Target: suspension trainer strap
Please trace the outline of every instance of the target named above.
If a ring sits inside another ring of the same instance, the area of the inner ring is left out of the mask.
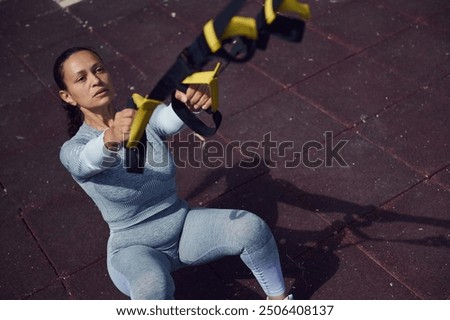
[[[219,65],[212,71],[200,71],[213,56],[221,57],[228,61],[241,63],[249,60],[254,56],[256,49],[265,50],[271,34],[291,42],[301,42],[306,25],[304,21],[310,18],[309,6],[296,0],[266,0],[264,6],[255,18],[236,16],[246,1],[242,0],[232,0],[215,18],[210,20],[204,25],[202,33],[187,47],[179,54],[175,62],[162,77],[146,97],[134,93],[127,106],[136,108],[137,112],[131,128],[130,137],[126,145],[125,161],[128,172],[142,173],[145,162],[146,146],[145,128],[155,108],[167,98],[171,96],[173,109],[189,128],[203,136],[209,136],[214,135],[221,123],[222,116],[218,109],[218,77]],[[211,114],[214,123],[214,127],[209,127],[203,122],[182,103],[175,98],[174,93],[177,89],[185,93],[189,84],[206,84],[211,88],[212,108],[206,111]],[[280,12],[294,14],[298,17],[279,15]],[[230,45],[229,50],[224,48],[224,44]]]

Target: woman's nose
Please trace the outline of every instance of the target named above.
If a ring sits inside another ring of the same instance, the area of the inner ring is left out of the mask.
[[[93,85],[98,85],[103,83],[103,81],[95,74],[91,74],[91,81]]]

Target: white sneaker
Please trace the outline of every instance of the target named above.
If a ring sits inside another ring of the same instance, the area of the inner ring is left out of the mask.
[[[293,294],[290,294],[283,299],[284,300],[294,300]],[[269,300],[269,297],[267,297],[266,300]]]

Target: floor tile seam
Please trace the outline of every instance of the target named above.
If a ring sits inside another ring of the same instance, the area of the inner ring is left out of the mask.
[[[66,199],[68,195],[69,196],[72,196],[77,194],[86,195],[80,190],[81,191],[75,190],[70,190],[70,192],[59,192],[56,194],[52,194],[51,198],[47,200],[41,201],[35,201],[32,203],[32,207],[21,210],[26,210],[31,213],[35,211],[44,211],[48,209],[49,207],[53,207],[54,203],[62,199]],[[66,174],[65,168],[64,168],[61,163],[61,166],[58,173],[62,173]],[[67,185],[69,185],[74,181],[69,179],[69,175],[66,181],[67,181]],[[28,204],[29,203],[24,203],[25,208]]]
[[[424,90],[429,89],[429,87],[434,88],[436,88],[439,84],[440,82],[445,80],[448,76],[450,79],[450,73],[449,73],[445,75],[440,77],[441,78],[436,79],[433,81],[429,82],[429,83],[422,86],[420,88]],[[446,100],[450,101],[450,92],[443,92],[439,91],[439,92],[442,96],[446,98]]]
[[[405,159],[399,155],[395,154],[392,149],[392,152],[389,147],[385,147],[379,144],[371,139],[367,136],[362,133],[358,130],[357,129],[355,133],[363,139],[371,144],[376,147],[385,154],[389,156],[418,174],[423,177],[422,178],[421,180],[428,179],[430,174],[425,168],[421,168],[410,163]]]
[[[112,61],[123,59],[125,62],[127,64],[138,72],[140,77],[147,78],[148,78],[148,75],[140,68],[136,65],[130,57],[122,52],[108,41],[106,38],[101,35],[101,33],[96,31],[96,28],[93,28],[91,33],[95,35],[102,43],[108,47],[114,52],[116,53],[116,56]]]
[[[270,171],[271,170],[267,169],[262,172],[263,173],[258,173],[258,174],[230,188],[228,188],[224,191],[212,199],[203,202],[202,206],[206,207],[218,200],[219,200],[224,197],[236,190],[254,181],[267,174],[270,174]]]
[[[33,147],[45,145],[48,140],[53,138],[58,135],[67,135],[67,129],[65,128],[58,128],[58,129],[54,131],[47,134],[43,134],[39,133],[39,136],[34,136],[27,138],[20,138],[20,136],[16,136],[16,139],[21,140],[22,145],[16,145],[8,150],[8,157],[10,156],[21,155],[20,151],[25,147],[29,147],[33,148]],[[0,156],[0,161],[2,158],[2,156]]]
[[[383,3],[383,7],[384,6],[390,9],[389,10],[397,12],[403,16],[407,17],[414,20],[418,22],[429,19],[430,18],[443,12],[440,10],[446,10],[444,9],[450,8],[449,4],[438,11],[432,13],[428,15],[422,16],[420,16],[414,15],[400,9],[398,9],[394,7],[387,2]],[[379,1],[377,0],[370,0],[373,1]]]
[[[377,46],[388,40],[397,36],[400,34],[405,32],[413,28],[417,25],[416,21],[410,21],[406,26],[390,34],[385,36],[377,41],[374,42],[364,47],[359,47],[354,45],[339,37],[339,36],[332,33],[328,33],[320,28],[319,26],[312,24],[308,26],[308,29],[318,34],[324,38],[330,40],[352,52],[351,56],[358,55],[364,53]],[[342,60],[348,59],[349,57],[347,57]]]
[[[88,263],[73,271],[68,273],[64,271],[59,272],[56,264],[55,264],[50,256],[42,245],[38,238],[33,231],[32,227],[28,223],[23,209],[19,207],[19,213],[18,213],[26,227],[41,251],[51,266],[55,273],[58,278],[63,280],[77,272],[86,268],[96,263],[105,258],[105,255],[102,255],[96,259],[89,263]]]
[[[246,61],[246,65],[252,68],[259,73],[264,77],[269,79],[281,88],[280,91],[285,90],[289,88],[291,86],[288,84],[286,84],[274,77],[269,74],[261,68],[259,67],[255,64],[251,62],[251,60],[247,62]]]
[[[69,11],[57,9],[51,13],[54,13],[58,11],[62,11],[67,14],[74,19],[74,23],[76,23],[78,27],[74,29],[74,35],[70,36],[70,38],[72,38],[80,35],[86,32],[90,32],[88,27],[84,27],[84,22],[77,17],[70,13]],[[32,50],[22,53],[16,55],[18,56],[27,56],[32,55],[37,52],[42,50],[43,47],[37,47],[39,48],[30,49]],[[46,43],[45,47],[50,47],[58,44],[66,38],[62,39],[59,39],[52,42]],[[11,46],[10,42],[9,44],[8,42],[7,46]]]
[[[383,2],[382,5],[383,7],[388,9],[390,11],[395,12],[401,15],[402,16],[416,21],[424,17],[419,16],[416,16],[408,13],[393,6],[388,2]],[[369,0],[375,4],[380,1],[378,0]]]
[[[339,45],[344,47],[349,50],[355,54],[360,54],[365,52],[369,50],[374,47],[375,47],[389,39],[394,37],[412,28],[416,25],[416,21],[410,21],[406,26],[392,33],[387,35],[372,43],[366,46],[362,47],[356,46],[339,37],[339,36],[332,33],[328,33],[323,30],[318,26],[314,25],[311,26],[311,30],[315,32],[325,38],[335,42]]]
[[[368,48],[368,50],[363,52],[363,53],[368,55],[368,59],[370,59],[370,61],[378,66],[388,72],[390,72],[401,80],[409,82],[416,84],[418,81],[417,79],[406,76],[405,74],[399,71],[395,65],[378,61],[370,56],[370,52],[369,52],[371,48]],[[427,85],[425,84],[419,84],[419,89]]]
[[[147,10],[145,9],[155,8],[153,9],[161,10],[161,6],[156,3],[150,1],[145,5],[135,9],[122,13],[125,15],[117,15],[108,20],[96,25],[91,25],[88,20],[83,20],[83,18],[72,11],[70,7],[62,8],[62,11],[66,12],[73,16],[76,21],[86,29],[90,29],[101,28],[102,26],[106,26],[114,22],[118,22],[123,21],[129,19],[129,17],[142,12]]]
[[[371,61],[381,67],[391,72],[396,76],[406,81],[416,83],[422,81],[415,78],[411,78],[405,75],[404,73],[400,72],[394,64],[384,63],[377,60],[370,56],[370,50],[377,46],[379,44],[385,41],[395,37],[402,33],[406,32],[415,28],[417,25],[416,23],[412,23],[410,26],[394,34],[389,37],[378,42],[374,45],[363,49],[360,53],[368,54]],[[423,84],[420,84],[420,87],[426,87],[429,83],[424,82]],[[442,79],[449,75],[446,75],[439,78]]]
[[[289,91],[296,96],[313,107],[320,112],[330,118],[335,122],[342,126],[343,126],[343,131],[347,131],[352,129],[353,127],[354,129],[354,124],[351,124],[344,119],[336,115],[331,111],[330,111],[324,106],[318,102],[314,99],[306,96],[302,94],[295,90],[295,88],[293,88],[289,89]]]
[[[313,21],[318,19],[328,14],[330,10],[334,10],[352,5],[356,2],[361,1],[359,0],[348,0],[350,1],[340,2],[339,1],[332,4],[333,6],[332,8],[325,10],[320,14],[316,16],[314,13],[314,6],[313,4],[309,4],[311,15],[311,19],[307,21]],[[311,0],[309,1],[312,2]]]
[[[287,91],[285,87],[281,85],[280,84],[280,88],[279,88],[272,93],[268,95],[264,96],[248,105],[241,108],[237,111],[233,112],[228,115],[230,117],[235,117],[251,109],[257,109],[259,104],[263,103],[264,101],[269,100],[278,95],[282,93]]]
[[[0,155],[0,161],[4,161],[4,160],[3,156],[10,158],[11,157],[19,157],[22,155],[21,150],[26,147],[37,148],[35,147],[40,147],[46,144],[46,139],[51,139],[55,137],[55,136],[51,134],[58,134],[67,135],[67,134],[66,130],[61,131],[56,131],[52,133],[49,133],[49,135],[42,135],[38,137],[32,137],[29,139],[25,139],[21,141],[27,141],[22,145],[18,145],[13,147],[8,150],[7,154],[4,155]]]
[[[226,280],[226,277],[222,276],[222,275],[219,270],[218,270],[214,267],[213,263],[208,263],[204,266],[209,270],[210,270],[215,277],[221,282],[225,284]]]
[[[48,253],[46,251],[37,237],[32,228],[27,221],[23,211],[22,208],[17,209],[19,210],[18,214],[20,217],[22,222],[25,226],[31,236],[38,247],[39,251],[42,253],[49,264],[55,275],[58,279],[61,278],[61,274],[59,273],[57,268],[55,264]]]
[[[371,214],[377,210],[378,209],[384,210],[384,208],[391,204],[393,202],[401,198],[407,193],[418,187],[423,184],[429,181],[429,179],[425,178],[424,178],[412,184],[401,191],[393,195],[389,198],[380,203],[376,210],[372,210],[369,214]],[[363,217],[367,218],[367,214]]]
[[[11,48],[12,52],[14,52],[15,55],[28,70],[34,77],[39,84],[40,84],[44,91],[48,92],[54,99],[55,97],[55,101],[59,101],[59,98],[53,90],[51,90],[51,86],[46,85],[44,82],[39,76],[39,74],[34,68],[26,59],[26,57],[31,54],[28,54],[24,55],[16,53],[13,48]]]
[[[360,128],[360,126],[365,124],[368,121],[378,117],[386,112],[387,112],[394,108],[398,105],[416,95],[419,94],[425,90],[427,90],[431,87],[432,88],[436,86],[439,82],[446,78],[450,74],[444,76],[439,79],[433,81],[419,86],[407,93],[403,96],[394,100],[378,112],[354,124],[354,128]],[[409,81],[413,80],[397,75],[405,80]],[[382,68],[386,68],[387,67],[374,61]],[[446,100],[450,100],[450,97],[443,95]]]
[[[369,121],[374,120],[372,119],[378,118],[383,114],[387,112],[396,107],[396,106],[409,99],[423,90],[423,87],[419,87],[414,89],[410,92],[405,94],[405,95],[394,100],[372,115],[368,116],[362,120],[358,121],[357,122],[353,124],[352,128],[355,128],[357,130],[361,128]]]
[[[370,252],[360,245],[353,232],[353,231],[347,228],[348,232],[350,232],[350,236],[348,236],[349,241],[351,241],[354,247],[380,268],[387,274],[394,279],[418,298],[422,300],[426,299],[418,289],[414,287],[409,284],[402,278],[400,272],[398,275],[389,270],[389,267],[384,264],[374,255]]]
[[[106,38],[102,36],[100,32],[97,31],[98,27],[93,27],[93,25],[89,31],[89,32],[99,39],[99,41],[103,43],[105,46],[109,47],[112,51],[116,53],[116,57],[113,60],[113,61],[121,59],[125,60],[126,63],[137,70],[140,75],[141,76],[145,78],[147,75],[143,70],[138,67],[133,63],[132,59],[123,53],[117,48],[109,42]],[[70,15],[78,22],[81,23],[83,22],[82,18],[78,16],[74,13],[69,10]]]
[[[197,24],[194,22],[195,23],[190,23],[186,20],[182,18],[179,17],[179,15],[175,15],[175,17],[171,17],[176,20],[189,29],[190,32],[194,33],[193,40],[195,39],[195,34],[198,34],[202,31],[196,29]],[[167,7],[162,4],[157,2],[158,3],[153,3],[151,4],[155,7],[158,7],[159,9],[164,11],[169,14],[172,15],[172,11]]]
[[[330,234],[322,239],[317,240],[312,246],[305,250],[297,254],[292,256],[293,257],[288,256],[289,260],[293,263],[295,263],[294,259],[298,259],[302,256],[320,248],[324,247],[327,242],[334,238],[342,235],[345,239],[347,237],[346,232],[347,225],[343,225],[339,227],[340,224],[334,224],[328,220],[318,212],[311,212],[313,215],[323,221],[330,229],[335,230]],[[377,209],[375,208],[369,212],[375,211]],[[292,186],[291,189],[295,189]]]
[[[59,278],[64,281],[66,281],[73,277],[78,273],[85,270],[98,263],[106,259],[106,242],[104,245],[105,250],[104,251],[105,253],[100,255],[89,262],[87,262],[87,263],[77,267],[70,271],[66,271],[62,272]]]
[[[23,210],[20,199],[18,198],[14,195],[9,192],[8,191],[8,186],[7,186],[2,183],[1,186],[3,193],[1,197],[1,198],[6,197],[8,197],[9,201],[14,205],[14,209],[16,210],[16,214],[18,214],[21,219],[22,217]]]
[[[445,171],[445,170],[450,168],[450,164],[447,165],[430,175],[429,179],[426,181],[428,181],[433,184],[445,189],[445,190],[450,191],[450,186],[447,185],[434,178],[435,176],[441,172]]]
[[[233,112],[228,115],[227,116],[231,119],[232,119],[241,115],[241,114],[245,112],[252,111],[252,109],[257,109],[259,104],[260,104],[265,101],[271,99],[279,94],[280,94],[287,91],[286,89],[282,88],[278,90],[277,90],[270,94],[250,104],[243,108],[241,108],[237,111]],[[223,139],[227,142],[230,142],[228,138],[226,138],[226,136],[220,134],[220,128],[217,133]]]
[[[22,300],[33,300],[33,296],[34,296],[56,284],[61,283],[61,284],[66,292],[67,295],[68,293],[66,287],[64,283],[60,277],[57,277],[56,279],[42,287],[35,290],[31,293],[29,293],[19,299]]]
[[[2,193],[0,197],[0,199],[4,197],[7,197],[8,195],[7,189],[6,186],[2,183],[1,176],[0,178],[0,188]]]
[[[427,16],[421,17],[417,19],[417,24],[421,24],[422,25],[427,26],[436,30],[438,30],[444,33],[446,33],[450,32],[450,28],[445,27],[447,26],[440,27],[430,22],[429,20],[443,13],[443,11],[438,11],[434,13]],[[450,10],[450,5],[443,9],[446,10]]]
[[[2,31],[7,29],[9,28],[16,27],[21,24],[25,24],[28,22],[35,21],[33,20],[44,18],[49,15],[53,14],[53,13],[62,11],[65,12],[60,6],[56,4],[55,8],[32,16],[25,19],[16,20],[12,23],[8,25],[5,26]]]
[[[353,54],[356,54],[364,50],[363,49],[363,48],[352,44],[347,42],[337,35],[332,33],[329,33],[323,30],[318,26],[311,22],[307,24],[307,30],[308,30],[317,34],[323,38],[327,40],[329,40],[340,46],[344,48]]]
[[[287,158],[290,156],[305,156],[308,152],[308,150],[297,151],[293,150],[285,150],[285,155],[284,153],[283,157]],[[338,137],[343,134],[351,130],[344,128],[342,128],[342,130],[336,133],[335,134],[333,130],[333,139]],[[239,147],[233,148],[233,152],[237,152],[241,155],[243,154],[241,151],[240,145]],[[315,140],[324,145],[327,138],[325,136],[320,140]],[[224,142],[228,144],[237,140],[234,140],[230,141],[230,140],[226,138],[221,138],[225,141]],[[272,167],[268,166],[266,170],[270,171],[271,168],[279,168],[277,167]],[[259,158],[260,161],[265,161],[266,159]],[[257,178],[260,176],[256,177]]]
[[[289,86],[288,89],[298,96],[302,99],[311,104],[329,116],[349,129],[353,128],[367,120],[377,116],[391,107],[395,105],[414,94],[418,91],[423,88],[422,86],[408,94],[391,102],[391,103],[382,109],[377,113],[364,119],[351,124],[342,119],[327,111],[326,112],[327,108],[314,100],[305,96],[301,94],[295,90],[295,86],[296,86],[310,79],[311,78],[324,72],[347,60],[349,60],[355,57],[361,53],[356,53],[348,56],[312,74]],[[388,69],[387,65],[380,64],[375,61],[372,61],[384,69]],[[401,76],[396,74],[398,77],[408,81],[413,80]]]

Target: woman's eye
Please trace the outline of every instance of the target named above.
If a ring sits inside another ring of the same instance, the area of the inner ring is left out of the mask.
[[[79,77],[76,79],[76,82],[80,82],[85,81],[86,78],[83,76]]]
[[[104,67],[97,67],[96,72],[99,73],[103,73],[105,71]]]

